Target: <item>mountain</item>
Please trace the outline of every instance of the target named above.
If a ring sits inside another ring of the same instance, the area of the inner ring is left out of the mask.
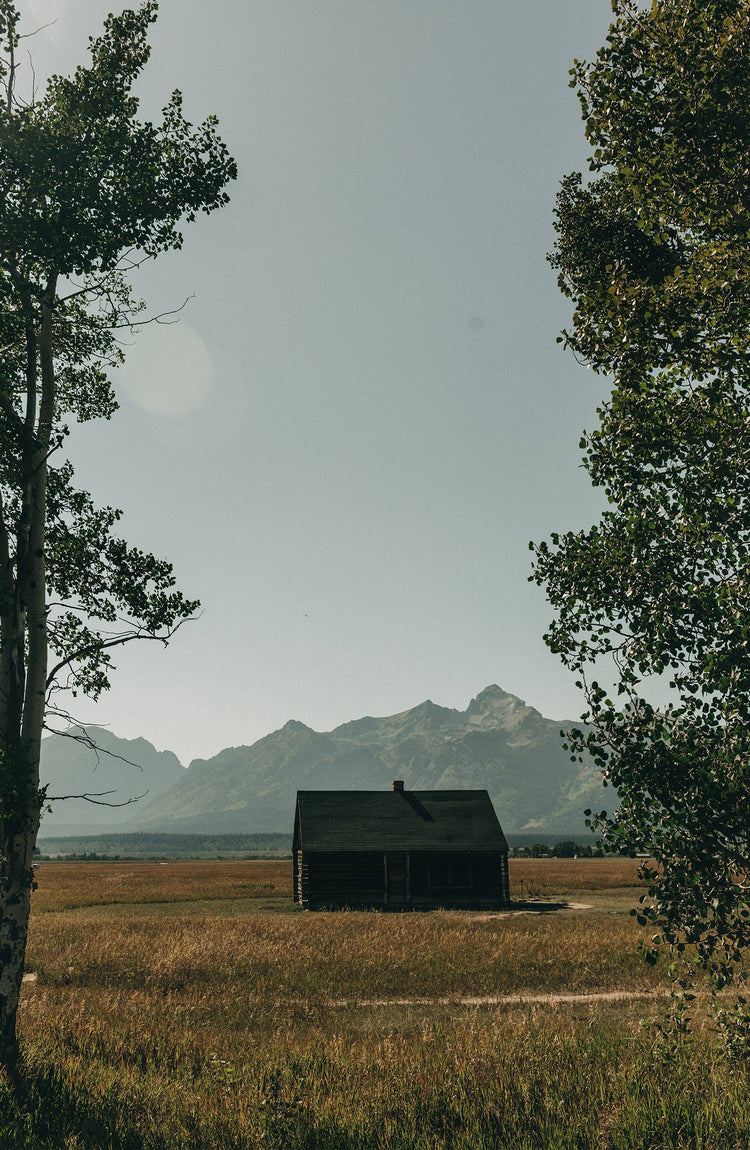
[[[403,779],[408,789],[487,788],[505,831],[580,833],[584,830],[584,807],[607,808],[614,793],[603,788],[600,776],[592,764],[572,764],[561,743],[561,723],[549,720],[521,700],[493,685],[480,692],[464,711],[439,706],[429,700],[405,712],[382,718],[368,717],[345,723],[329,733],[318,733],[295,719],[248,747],[227,748],[209,760],[194,760],[169,789],[132,809],[127,831],[244,833],[291,830],[296,789],[387,789],[394,778]]]
[[[88,727],[81,741],[82,728],[72,728],[61,734],[53,734],[43,739],[40,771],[42,784],[46,785],[52,811],[43,815],[40,836],[85,834],[129,830],[133,813],[174,786],[187,772],[172,751],[159,752],[145,739],[126,740],[117,737],[104,728]],[[98,799],[97,804],[74,798],[57,801],[54,796],[72,796],[89,794]],[[98,803],[125,803],[140,796],[138,803],[112,807]]]

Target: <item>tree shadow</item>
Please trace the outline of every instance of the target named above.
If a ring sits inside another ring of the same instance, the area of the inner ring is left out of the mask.
[[[522,900],[510,902],[508,910],[530,912],[541,914],[548,914],[571,908],[569,903],[558,901],[545,901],[534,899],[536,900]]]
[[[143,1127],[138,1128],[129,1120],[123,1098],[93,1097],[52,1066],[41,1066],[25,1058],[22,1051],[14,1064],[0,1071],[0,1146],[5,1150],[64,1150],[72,1144],[88,1150],[144,1150],[146,1144],[150,1150],[173,1150],[174,1144],[155,1131],[150,1131],[145,1139]]]

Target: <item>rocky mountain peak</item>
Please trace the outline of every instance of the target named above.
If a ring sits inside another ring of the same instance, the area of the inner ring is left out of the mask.
[[[294,719],[290,719],[283,726],[282,730],[290,734],[296,733],[300,734],[305,733],[315,733],[312,729],[302,722]]]
[[[476,697],[471,700],[466,712],[468,714],[479,714],[496,707],[499,704],[504,704],[511,700],[525,705],[522,701],[504,691],[495,684],[491,684],[479,693]]]

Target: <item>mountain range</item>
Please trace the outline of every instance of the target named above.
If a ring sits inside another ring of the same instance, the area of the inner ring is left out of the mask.
[[[40,836],[100,832],[246,833],[291,830],[296,789],[387,789],[394,778],[404,779],[407,789],[487,788],[503,828],[508,832],[582,833],[585,807],[609,808],[613,795],[592,763],[572,763],[562,744],[561,729],[575,724],[549,720],[518,698],[493,685],[480,692],[464,711],[440,706],[429,700],[398,714],[382,718],[363,717],[321,734],[295,719],[250,746],[227,748],[209,760],[195,759],[186,770],[170,751],[158,752],[145,739],[122,740],[101,728],[89,728],[87,734],[102,749],[97,757],[67,733],[52,735],[43,741],[42,776],[51,796],[113,791],[98,801],[121,802],[142,794],[136,803],[117,807],[91,806],[80,800],[51,801],[52,812],[44,817]]]

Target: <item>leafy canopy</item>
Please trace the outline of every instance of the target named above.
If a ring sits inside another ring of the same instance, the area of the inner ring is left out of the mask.
[[[201,212],[211,212],[228,202],[226,184],[236,176],[236,166],[217,133],[215,116],[195,128],[184,118],[181,92],[174,91],[158,124],[141,121],[132,86],[149,58],[148,30],[158,14],[155,0],[106,19],[101,36],[90,39],[90,60],[69,78],[53,75],[42,98],[24,103],[18,95],[16,54],[19,12],[5,0],[0,5],[0,33],[8,44],[0,68],[5,97],[0,106],[0,428],[0,515],[10,546],[11,577],[0,587],[0,599],[6,606],[22,597],[24,532],[28,530],[29,451],[49,437],[45,541],[49,641],[52,651],[48,676],[50,710],[60,687],[95,696],[108,686],[112,649],[135,638],[165,638],[199,606],[175,589],[171,565],[128,545],[114,533],[121,512],[96,506],[88,494],[75,488],[71,463],[57,460],[68,431],[67,421],[111,417],[117,406],[110,377],[123,358],[119,333],[138,322],[144,306],[131,295],[132,273],[143,261],[182,244],[181,226]],[[39,344],[44,306],[51,306],[54,368],[52,419],[42,426],[42,354]]]
[[[172,565],[129,545],[114,532],[120,512],[96,507],[89,494],[74,487],[72,466],[61,455],[70,419],[110,418],[117,406],[108,374],[122,359],[117,331],[136,325],[141,306],[131,296],[130,275],[140,263],[182,243],[180,224],[226,203],[225,185],[237,173],[211,118],[195,129],[184,119],[180,94],[174,92],[158,125],[139,121],[132,86],[148,58],[147,32],[157,13],[154,0],[106,20],[102,36],[90,41],[90,63],[67,78],[53,76],[42,99],[22,100],[17,92],[18,11],[10,0],[0,0],[0,279],[0,777],[0,1064],[11,1066],[17,1055],[16,1023],[34,878],[32,858],[45,793],[39,774],[42,730],[50,715],[68,717],[59,692],[67,690],[95,697],[108,686],[112,650],[138,638],[166,640],[198,607],[176,590]]]
[[[554,535],[536,547],[535,580],[545,588],[557,615],[545,640],[575,673],[587,696],[586,727],[571,733],[572,753],[590,752],[618,793],[619,809],[595,818],[610,846],[649,854],[650,897],[639,918],[655,927],[646,955],[663,941],[682,954],[686,944],[717,987],[744,977],[744,954],[750,934],[750,377],[750,8],[743,0],[657,0],[646,10],[629,0],[614,0],[614,24],[594,63],[576,62],[571,82],[578,92],[592,154],[588,179],[576,173],[563,180],[556,211],[557,243],[551,258],[575,313],[561,340],[585,363],[612,380],[611,396],[598,411],[598,427],[581,439],[584,465],[609,506],[591,529]],[[741,1003],[732,1023],[739,1034],[749,1025]]]

